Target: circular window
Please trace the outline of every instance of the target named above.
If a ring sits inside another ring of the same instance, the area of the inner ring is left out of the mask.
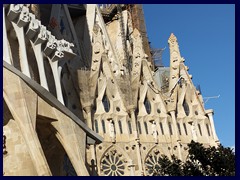
[[[159,108],[157,109],[157,113],[159,113],[160,115],[161,112]]]
[[[101,161],[101,170],[103,174],[103,175],[110,176],[123,176],[125,171],[125,164],[123,158],[121,154],[118,154],[117,150],[112,150],[114,151],[108,151],[110,152],[106,153]]]
[[[101,150],[102,148],[102,146],[97,147]]]
[[[129,147],[127,146],[124,148],[127,150],[129,150]]]
[[[195,111],[195,115],[198,115],[198,113],[199,112]]]
[[[144,145],[143,150],[146,150],[146,147]]]
[[[120,109],[119,106],[118,108],[117,106],[116,109],[119,113]]]
[[[161,165],[159,164],[160,154],[161,153],[156,154],[152,152],[149,154],[148,155],[145,162],[145,168],[147,175],[151,176],[155,174],[154,173],[159,171],[161,169]]]
[[[155,98],[152,98],[153,101],[155,101]]]
[[[112,98],[115,98],[114,94],[113,96],[112,94]]]

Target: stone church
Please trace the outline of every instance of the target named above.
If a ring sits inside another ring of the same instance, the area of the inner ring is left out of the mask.
[[[205,109],[203,98],[199,89],[194,86],[184,59],[181,55],[176,35],[171,34],[168,40],[170,52],[170,67],[165,67],[161,64],[155,63],[160,51],[151,49],[147,36],[142,6],[134,4],[3,4],[3,11],[3,158],[3,176],[10,176],[75,176],[151,176],[158,165],[158,158],[163,154],[168,156],[175,155],[183,161],[188,157],[188,143],[192,140],[202,143],[206,146],[215,146],[219,144],[214,125],[212,109]]]

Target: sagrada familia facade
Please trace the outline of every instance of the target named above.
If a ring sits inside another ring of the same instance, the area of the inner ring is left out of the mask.
[[[181,54],[176,36],[172,33],[168,40],[170,52],[170,67],[156,65],[154,59],[154,52],[150,47],[146,32],[142,5],[125,4],[3,4],[3,11],[3,146],[3,176],[10,176],[24,175],[29,176],[88,176],[151,176],[158,166],[158,158],[163,154],[168,156],[175,155],[183,161],[188,157],[188,143],[192,140],[202,143],[206,146],[215,146],[219,144],[213,121],[213,109],[204,109],[204,103],[201,93],[194,85],[190,74]]]

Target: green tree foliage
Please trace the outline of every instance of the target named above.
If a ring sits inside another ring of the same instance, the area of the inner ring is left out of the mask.
[[[235,176],[235,154],[231,148],[226,148],[221,145],[217,147],[212,147],[206,148],[201,144],[193,141],[188,144],[188,156],[185,163],[178,159],[173,155],[170,160],[167,156],[163,155],[158,159],[158,166],[154,166],[153,175],[158,176]]]

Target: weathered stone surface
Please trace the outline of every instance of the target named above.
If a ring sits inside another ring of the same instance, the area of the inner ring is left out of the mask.
[[[213,115],[213,110],[205,110],[201,94],[196,89],[180,52],[176,36],[171,34],[168,41],[170,50],[170,65],[163,77],[153,77],[164,74],[153,72],[152,58],[148,50],[146,36],[138,24],[143,17],[137,17],[133,12],[142,12],[141,5],[114,4],[105,6],[72,4],[68,5],[63,4],[53,5],[43,4],[35,5],[4,5],[4,43],[5,49],[3,59],[3,95],[4,99],[3,148],[3,166],[4,175],[54,175],[58,176],[83,175],[116,175],[120,176],[135,175],[152,175],[148,168],[157,163],[156,159],[162,154],[169,156],[175,154],[178,158],[185,160],[187,156],[187,144],[192,140],[200,142],[207,146],[216,146],[219,142],[214,126]],[[165,88],[162,82],[155,82],[164,78]],[[101,11],[105,13],[103,17]]]

